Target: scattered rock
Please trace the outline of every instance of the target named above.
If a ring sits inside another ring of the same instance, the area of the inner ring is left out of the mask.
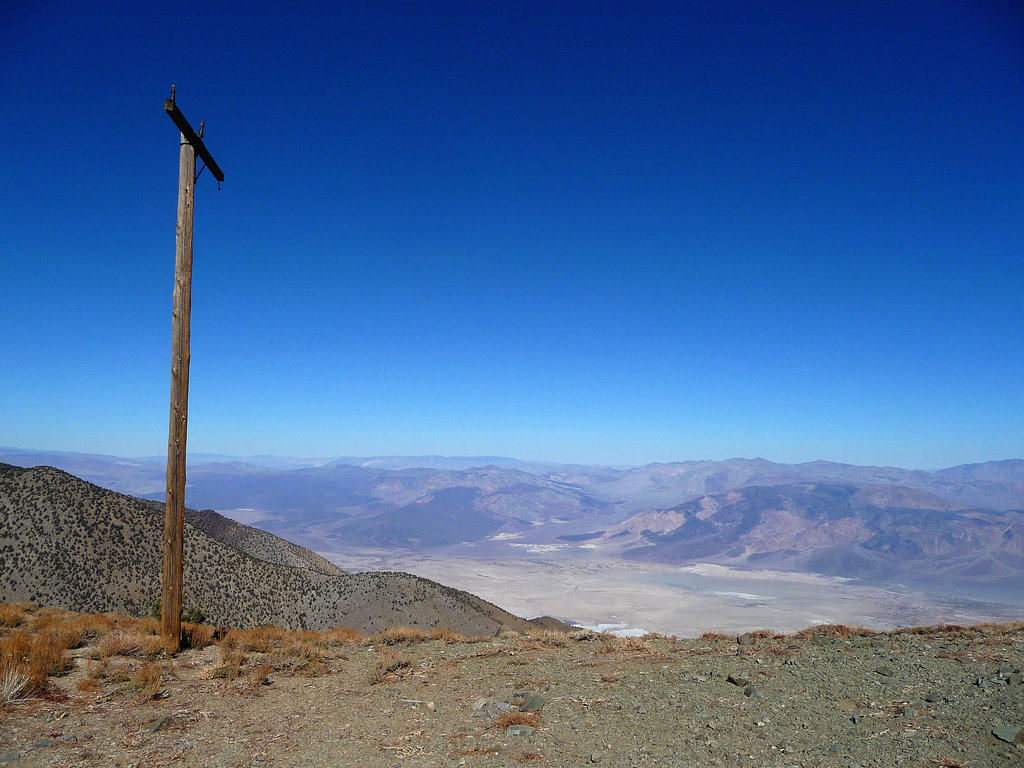
[[[518,724],[509,726],[506,730],[506,734],[511,737],[515,737],[524,736],[528,737],[533,735],[537,732],[535,728],[527,725]]]
[[[427,702],[427,701],[407,699],[400,699],[399,703],[410,708],[421,709],[433,712],[435,709],[435,703],[432,701]]]
[[[144,726],[144,730],[148,733],[155,733],[170,719],[169,716],[164,716]]]
[[[40,749],[45,748],[51,746],[57,742],[53,739],[47,738],[43,738],[36,741],[31,745],[30,749]]]
[[[755,699],[759,699],[763,698],[763,695],[755,684],[750,684],[745,687],[744,692],[744,696]]]
[[[11,762],[17,759],[21,756],[19,752],[7,751],[9,752],[0,753],[0,763],[6,763]]]
[[[890,677],[894,676],[894,671],[890,666],[886,665],[881,665],[876,667],[874,671],[878,674],[884,677]]]
[[[519,710],[522,712],[532,712],[540,709],[544,707],[546,700],[539,694],[532,691],[528,691],[516,695],[522,699],[522,703],[519,704]]]
[[[750,684],[750,681],[744,677],[733,674],[729,674],[726,681],[739,687],[744,687]]]
[[[737,638],[737,644],[742,647],[746,647],[754,645],[756,639],[753,634],[749,633],[744,633]]]
[[[594,751],[589,754],[589,761],[595,764],[601,762],[603,756],[600,752]]]
[[[999,726],[991,730],[991,734],[1002,741],[1013,744],[1020,744],[1024,743],[1024,728],[1017,726]]]

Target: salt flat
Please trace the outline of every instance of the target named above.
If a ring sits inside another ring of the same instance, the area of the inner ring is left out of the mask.
[[[545,614],[590,627],[601,626],[628,633],[639,629],[690,638],[710,630],[732,633],[765,628],[787,633],[820,623],[845,623],[881,629],[913,625],[1019,619],[1024,610],[1018,606],[859,584],[848,579],[782,571],[748,571],[712,564],[681,566],[635,563],[618,559],[586,560],[568,557],[540,557],[528,559],[488,559],[384,550],[363,549],[320,553],[346,570],[401,570],[476,594],[513,613],[529,618]]]

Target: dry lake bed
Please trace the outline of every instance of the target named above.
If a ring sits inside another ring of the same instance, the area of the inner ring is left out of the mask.
[[[843,623],[880,629],[927,624],[1017,620],[1024,617],[1024,606],[857,583],[847,579],[810,574],[764,570],[749,571],[711,564],[676,566],[613,560],[586,560],[573,558],[489,559],[366,549],[320,553],[349,571],[400,570],[476,594],[523,618],[549,615],[584,626],[626,634],[653,632],[691,638],[709,630],[731,633],[760,629],[790,632],[821,623]]]

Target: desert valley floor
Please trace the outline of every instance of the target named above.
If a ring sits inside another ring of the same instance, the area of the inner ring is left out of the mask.
[[[1017,620],[1024,616],[1024,597],[1015,602],[1002,595],[997,599],[943,595],[915,590],[864,585],[848,579],[803,573],[771,571],[747,571],[711,564],[676,566],[612,560],[588,560],[554,556],[541,559],[489,559],[366,549],[320,553],[346,570],[401,570],[466,590],[523,617],[550,615],[572,623],[629,634],[645,631],[693,638],[708,630],[733,633],[766,628],[789,633],[817,624],[844,623],[883,629],[924,624]]]

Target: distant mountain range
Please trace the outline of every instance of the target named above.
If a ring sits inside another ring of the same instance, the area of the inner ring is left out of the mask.
[[[708,560],[736,565],[796,569],[875,580],[915,579],[947,584],[1024,585],[1020,522],[1024,503],[1024,460],[995,461],[928,472],[817,461],[792,465],[757,459],[673,462],[626,468],[532,463],[496,457],[450,458],[432,456],[329,459],[291,469],[280,460],[207,462],[192,457],[185,500],[193,507],[208,507],[320,552],[338,552],[358,546],[444,551],[487,557],[521,557],[533,554],[623,557],[680,564]],[[157,500],[163,499],[164,467],[154,459],[131,460],[109,457],[0,450],[0,460],[20,465],[54,464],[105,486]]]
[[[472,595],[403,573],[348,574],[318,555],[272,535],[234,522],[212,511],[188,512],[185,534],[184,605],[202,610],[213,624],[247,627],[270,622],[283,627],[321,629],[344,625],[367,633],[393,626],[447,627],[466,634],[491,634],[503,628],[528,628],[530,624]],[[162,505],[112,492],[50,467],[23,468],[0,463],[0,601],[25,601],[83,611],[117,611],[144,615],[160,596],[163,520]]]
[[[897,486],[817,483],[770,486],[752,486],[722,494],[702,497],[671,508],[637,514],[591,540],[597,545],[611,546],[628,558],[665,562],[713,561],[722,564],[914,583],[934,591],[967,583],[986,584],[992,590],[1019,598],[1024,592],[1024,511],[1000,512],[969,508],[923,491]]]

